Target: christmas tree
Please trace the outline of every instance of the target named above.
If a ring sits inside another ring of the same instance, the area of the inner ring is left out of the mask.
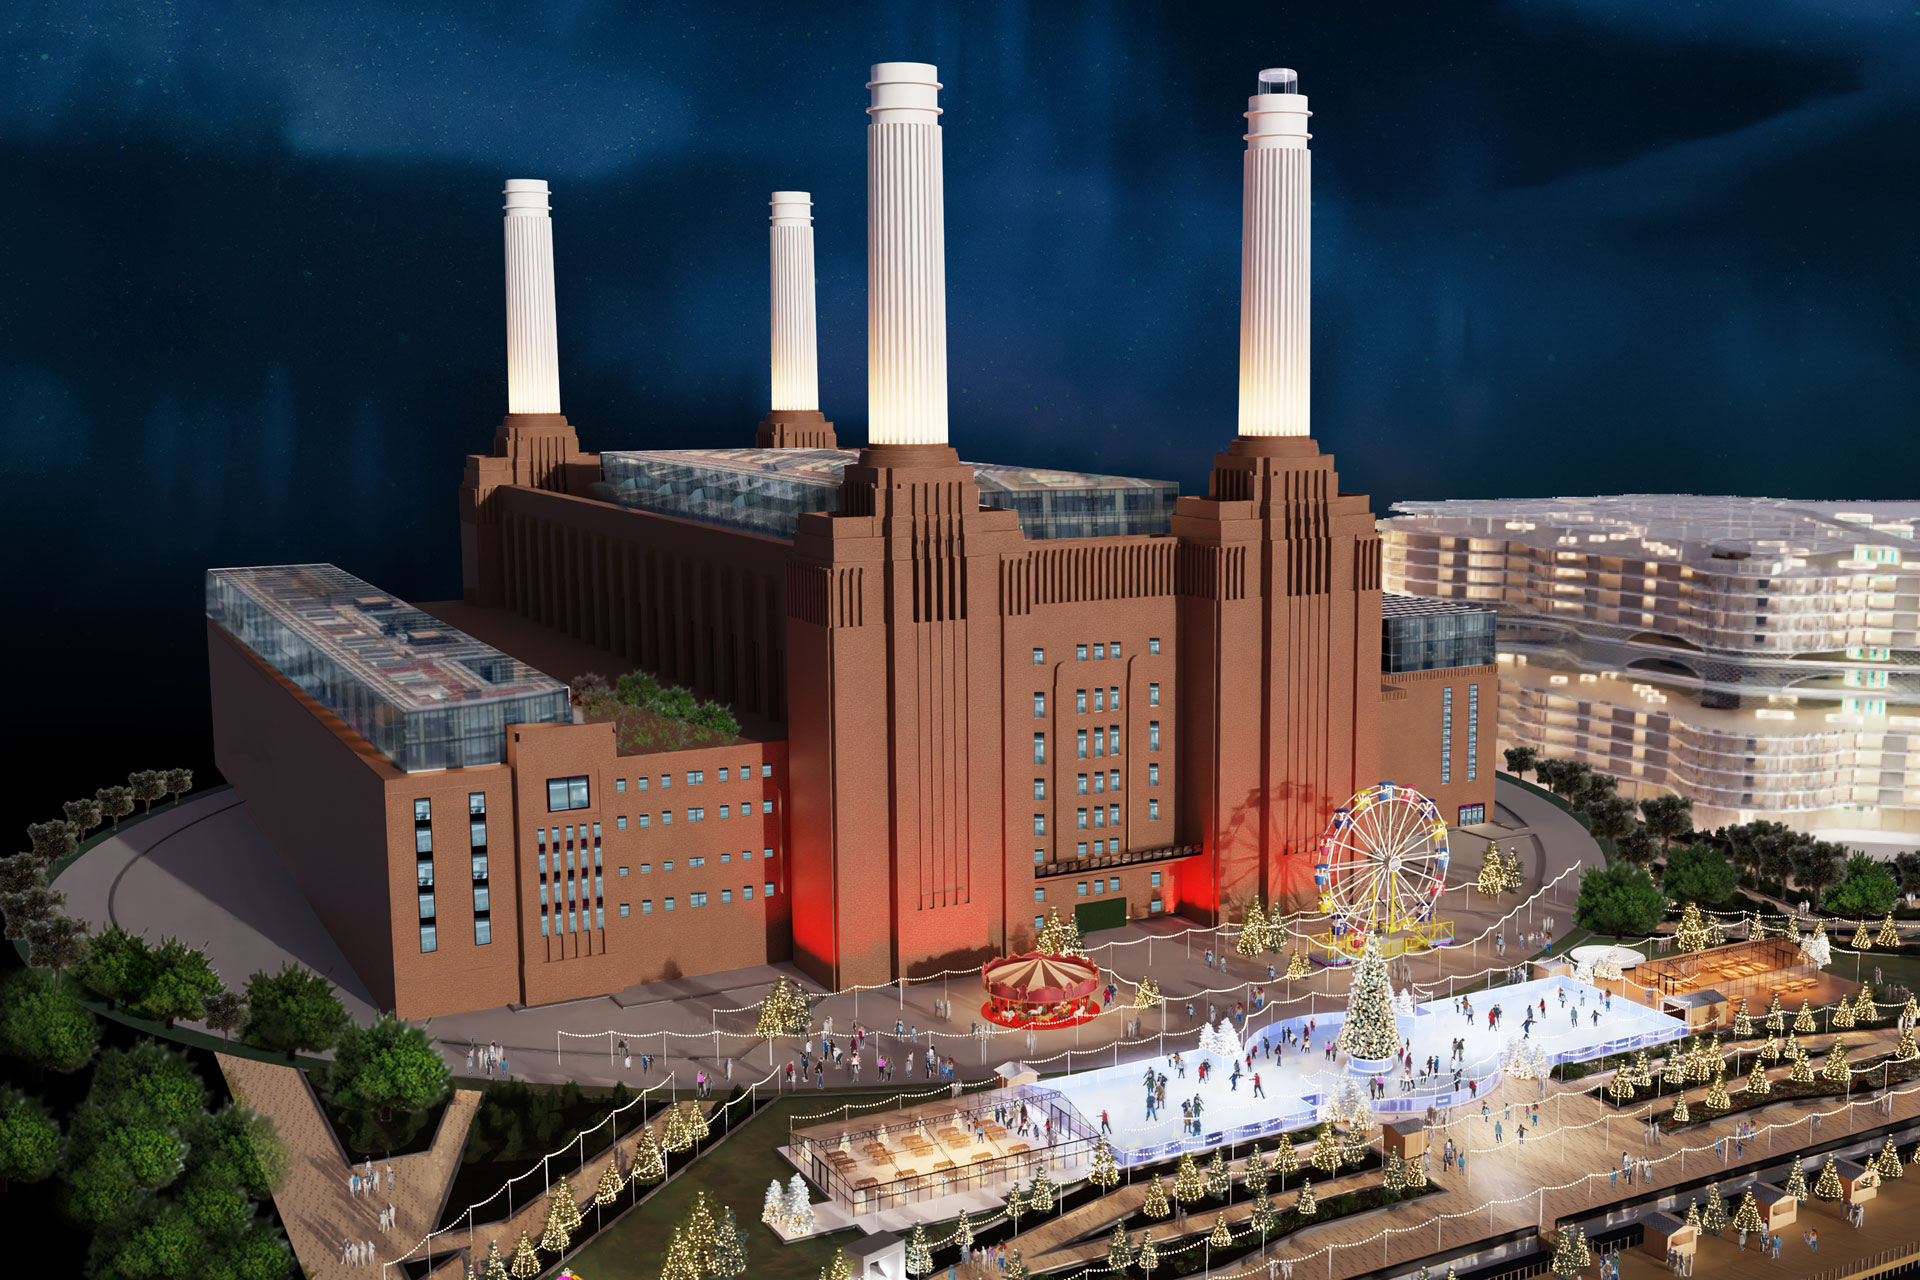
[[[815,1227],[815,1215],[811,1206],[810,1195],[805,1182],[800,1174],[795,1173],[789,1183],[784,1208],[789,1231],[796,1234],[810,1234]]]
[[[1285,1177],[1298,1171],[1299,1166],[1295,1150],[1290,1139],[1283,1134],[1277,1145],[1272,1168],[1274,1173],[1280,1177],[1282,1190],[1284,1189]]]
[[[1726,941],[1726,936],[1723,928],[1717,916],[1707,918],[1707,934],[1706,945],[1710,948],[1724,945]]]
[[[1128,1236],[1123,1221],[1116,1221],[1108,1243],[1108,1268],[1115,1272],[1123,1272],[1132,1264],[1136,1252]]]
[[[1039,1169],[1033,1179],[1026,1203],[1034,1212],[1043,1213],[1053,1210],[1055,1201],[1055,1188],[1044,1163]]]
[[[1311,1166],[1329,1175],[1337,1172],[1341,1159],[1341,1151],[1332,1125],[1323,1127],[1310,1160]]]
[[[1183,1204],[1194,1204],[1204,1195],[1204,1184],[1198,1167],[1190,1153],[1183,1153],[1177,1168],[1173,1188],[1174,1197]]]
[[[1017,1181],[1009,1188],[1005,1204],[1005,1214],[1014,1225],[1017,1234],[1019,1228],[1019,1218],[1027,1211],[1028,1206]]]
[[[710,1253],[711,1274],[729,1280],[744,1275],[748,1266],[746,1232],[737,1225],[732,1209],[727,1207],[714,1246]],[[927,1269],[931,1269],[930,1258]]]
[[[673,1106],[667,1111],[661,1127],[661,1139],[664,1149],[671,1154],[689,1150],[696,1142],[688,1122],[688,1112],[683,1106]]]
[[[1407,1170],[1407,1185],[1410,1190],[1418,1192],[1425,1189],[1428,1184],[1426,1169],[1426,1161],[1427,1157],[1424,1152],[1419,1158],[1411,1159],[1406,1162]]]
[[[1269,949],[1266,917],[1256,894],[1248,906],[1242,926],[1236,939],[1235,950],[1241,956],[1251,958]]]
[[[916,1223],[905,1252],[905,1269],[910,1276],[922,1276],[931,1273],[934,1267],[931,1251],[928,1246],[923,1226]]]
[[[1764,1225],[1752,1190],[1749,1188],[1743,1193],[1737,1209],[1732,1218],[1730,1225],[1738,1232],[1748,1233],[1761,1231]]]
[[[556,1190],[568,1184],[563,1177],[556,1185],[555,1191],[548,1193],[548,1211],[538,1247],[548,1252],[565,1253],[570,1241],[570,1232],[565,1223],[565,1215]]]
[[[780,1035],[790,1033],[794,1018],[788,978],[780,977],[766,997],[762,1000],[756,1025],[756,1037],[769,1042]]]
[[[1717,1068],[1713,1081],[1703,1104],[1708,1110],[1723,1112],[1730,1109],[1731,1103],[1725,1084],[1724,1067]]]
[[[1671,1086],[1679,1086],[1685,1084],[1687,1077],[1687,1067],[1676,1048],[1670,1048],[1666,1056],[1663,1072],[1664,1084]]]
[[[1674,943],[1681,953],[1691,953],[1705,949],[1708,944],[1708,933],[1697,904],[1688,901],[1674,935]]]
[[[1779,996],[1776,991],[1772,997],[1765,1025],[1770,1032],[1777,1033],[1785,1029],[1784,1014]]]
[[[1346,1015],[1338,1035],[1339,1046],[1354,1059],[1377,1061],[1390,1057],[1398,1048],[1399,1042],[1386,966],[1377,934],[1369,934],[1352,982]]]
[[[1384,1169],[1383,1182],[1385,1190],[1391,1194],[1396,1194],[1406,1189],[1406,1169],[1404,1161],[1398,1152],[1389,1150]]]
[[[1231,1196],[1231,1176],[1220,1149],[1215,1148],[1206,1170],[1206,1182],[1207,1194],[1217,1201],[1225,1201]]]
[[[1811,1012],[1810,1003],[1804,999],[1802,1006],[1794,1021],[1792,1029],[1796,1034],[1812,1034],[1818,1029]]]
[[[1800,1201],[1806,1200],[1809,1193],[1801,1157],[1796,1155],[1790,1169],[1788,1177],[1783,1186],[1783,1193]]]
[[[1010,1254],[1002,1274],[1006,1280],[1030,1280],[1030,1274],[1020,1251],[1015,1249]]]
[[[505,1260],[500,1250],[498,1239],[490,1240],[487,1256],[481,1271],[482,1280],[508,1280],[508,1273]]]
[[[1135,989],[1134,1008],[1150,1008],[1157,1007],[1162,1003],[1163,999],[1159,985],[1153,977],[1145,977],[1139,982]]]
[[[1851,940],[1851,948],[1857,951],[1866,951],[1871,949],[1872,940],[1867,931],[1863,921],[1857,928]]]
[[[1306,978],[1311,972],[1310,964],[1304,952],[1296,949],[1292,954],[1288,964],[1286,975],[1288,979]]]
[[[1630,1070],[1623,1068],[1616,1071],[1608,1087],[1609,1096],[1617,1102],[1627,1102],[1633,1098],[1635,1092]]]
[[[1800,948],[1805,958],[1817,967],[1823,968],[1831,962],[1831,943],[1827,934],[1824,921],[1817,922],[1812,935],[1800,941]]]
[[[550,1195],[554,1202],[560,1206],[562,1224],[569,1234],[578,1230],[582,1223],[583,1216],[576,1202],[570,1179],[563,1178],[553,1185]]]
[[[1154,1243],[1151,1229],[1147,1229],[1142,1236],[1136,1258],[1136,1263],[1148,1277],[1159,1264],[1159,1256],[1157,1248]]]
[[[629,1176],[634,1180],[644,1183],[656,1182],[665,1175],[664,1156],[652,1128],[644,1125],[639,1131]]]
[[[1894,1058],[1901,1061],[1910,1061],[1920,1056],[1920,1046],[1916,1046],[1914,1026],[1908,1025],[1902,1028],[1899,1041],[1893,1054]]]
[[[1503,888],[1508,891],[1519,891],[1524,885],[1524,876],[1522,867],[1515,847],[1509,846],[1507,859],[1502,871]]]
[[[1767,1097],[1771,1091],[1771,1084],[1762,1061],[1756,1058],[1746,1083],[1746,1092],[1749,1097]]]
[[[1900,944],[1899,934],[1895,926],[1893,914],[1889,911],[1885,916],[1880,926],[1875,939],[1875,944],[1883,948],[1897,948]]]
[[[1831,1026],[1838,1029],[1851,1029],[1855,1023],[1855,1016],[1853,1006],[1843,997],[1836,1004],[1831,1015]]]
[[[1087,1176],[1089,1182],[1105,1191],[1119,1184],[1122,1175],[1118,1168],[1112,1148],[1103,1136],[1097,1139],[1090,1168]]]
[[[1691,1119],[1685,1096],[1681,1095],[1677,1099],[1671,1114],[1672,1124],[1679,1125],[1690,1123]]]
[[[1885,1179],[1898,1179],[1904,1176],[1898,1151],[1892,1135],[1888,1135],[1880,1152],[1875,1159],[1875,1166]]]
[[[1684,1220],[1686,1225],[1694,1228],[1697,1234],[1702,1225],[1699,1202],[1695,1200],[1690,1202],[1688,1210]]]
[[[1149,1185],[1141,1207],[1144,1214],[1153,1219],[1163,1219],[1169,1216],[1171,1211],[1163,1175],[1156,1175]]]
[[[1570,1280],[1578,1274],[1579,1266],[1573,1246],[1573,1234],[1571,1228],[1560,1230],[1551,1258],[1550,1265],[1550,1273],[1561,1280]]]
[[[1766,1041],[1757,1052],[1758,1058],[1768,1061],[1777,1061],[1782,1057],[1781,1049],[1778,1039],[1770,1033]]]
[[[1367,1129],[1356,1126],[1348,1131],[1343,1153],[1344,1162],[1351,1167],[1356,1167],[1364,1162],[1367,1150]]]
[[[784,1197],[781,1182],[777,1178],[770,1181],[763,1206],[763,1224],[778,1228],[785,1221],[784,1212]]]
[[[509,1274],[519,1280],[523,1280],[538,1275],[542,1268],[538,1260],[536,1247],[528,1232],[522,1229],[509,1265]],[[694,1276],[694,1280],[699,1280],[697,1271]]]
[[[1251,1229],[1260,1233],[1264,1242],[1265,1238],[1275,1227],[1277,1220],[1277,1213],[1271,1197],[1264,1193],[1255,1196],[1248,1224]]]
[[[837,1249],[828,1267],[822,1269],[820,1276],[821,1280],[851,1280],[852,1269],[850,1260],[843,1251]]]
[[[966,1211],[962,1210],[955,1229],[953,1240],[955,1246],[964,1250],[971,1247],[974,1237],[970,1216]]]
[[[1232,1235],[1227,1223],[1225,1213],[1217,1213],[1215,1225],[1208,1237],[1208,1243],[1211,1248],[1226,1248],[1232,1244]]]
[[[1812,1194],[1817,1198],[1830,1201],[1839,1201],[1843,1195],[1843,1189],[1838,1173],[1835,1158],[1829,1154],[1813,1187]]]
[[[688,1245],[694,1250],[704,1273],[710,1271],[714,1249],[719,1242],[719,1232],[707,1202],[706,1191],[697,1191],[694,1204],[682,1225]]]
[[[1505,870],[1498,849],[1490,842],[1485,852],[1480,870],[1474,886],[1480,893],[1490,896],[1498,895],[1505,888]]]
[[[1822,1079],[1832,1084],[1844,1086],[1850,1082],[1851,1069],[1847,1059],[1847,1050],[1843,1041],[1836,1039],[1829,1048],[1827,1056],[1820,1074]]]
[[[1249,1195],[1256,1196],[1263,1194],[1269,1185],[1269,1163],[1257,1142],[1243,1165],[1242,1181]]]
[[[1789,1078],[1789,1082],[1797,1084],[1813,1084],[1814,1076],[1809,1056],[1802,1050],[1795,1056]]]
[[[610,1156],[608,1165],[602,1174],[597,1184],[594,1199],[596,1205],[604,1206],[613,1202],[624,1185],[618,1169],[617,1161]]]
[[[1702,1219],[1702,1228],[1715,1235],[1719,1235],[1729,1222],[1724,1200],[1718,1189],[1717,1181],[1709,1184],[1706,1194],[1705,1210]]]
[[[1592,1254],[1584,1231],[1584,1227],[1576,1225],[1574,1229],[1575,1251],[1578,1265],[1583,1268],[1591,1264],[1592,1260]]]
[[[1296,1200],[1295,1211],[1298,1216],[1303,1219],[1311,1219],[1317,1212],[1317,1204],[1313,1192],[1310,1179],[1303,1179],[1301,1188]]]

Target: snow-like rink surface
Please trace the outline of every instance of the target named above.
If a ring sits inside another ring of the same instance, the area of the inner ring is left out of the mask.
[[[1242,1051],[1256,1054],[1251,1068],[1242,1059],[1237,1088],[1231,1079],[1233,1058],[1193,1049],[1199,1029],[1178,1036],[1186,1076],[1172,1062],[1176,1038],[1167,1037],[1168,1056],[1152,1059],[1151,1067],[1167,1076],[1166,1104],[1150,1122],[1145,1108],[1147,1062],[1139,1061],[1046,1080],[1044,1087],[1058,1091],[1097,1130],[1104,1110],[1112,1126],[1110,1139],[1124,1164],[1159,1159],[1184,1148],[1198,1149],[1282,1132],[1308,1125],[1343,1083],[1356,1077],[1343,1060],[1329,1061],[1325,1052],[1344,1014],[1266,1020],[1248,1017]],[[1496,1083],[1510,1043],[1523,1041],[1546,1052],[1550,1065],[1665,1044],[1687,1034],[1681,1020],[1616,997],[1608,1008],[1602,990],[1564,977],[1515,983],[1462,997],[1474,1011],[1469,1019],[1448,997],[1415,1006],[1414,1015],[1397,1018],[1403,1040],[1410,1043],[1416,1073],[1414,1090],[1402,1093],[1399,1069],[1385,1079],[1386,1096],[1373,1104],[1380,1118],[1470,1103],[1476,1096],[1470,1081],[1483,1093]],[[1181,1102],[1198,1096],[1202,1109],[1199,1134],[1182,1133]],[[1459,1087],[1453,1085],[1452,1040],[1467,1040]],[[1439,1055],[1442,1072],[1421,1082],[1417,1073],[1428,1055]],[[1302,1047],[1278,1050],[1283,1029],[1293,1029]],[[1210,1078],[1202,1084],[1197,1069],[1202,1060],[1210,1064]],[[1498,1027],[1489,1027],[1488,1014],[1497,1006],[1502,1011]],[[1265,1097],[1255,1097],[1252,1078],[1258,1072]],[[1529,1009],[1534,1019],[1530,1031],[1522,1028]],[[1261,1051],[1263,1039],[1276,1050],[1277,1056]]]

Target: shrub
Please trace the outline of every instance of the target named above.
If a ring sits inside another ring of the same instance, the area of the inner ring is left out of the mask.
[[[327,980],[291,962],[275,975],[257,972],[249,978],[247,990],[248,1014],[241,1036],[243,1043],[293,1056],[299,1051],[319,1051],[334,1047],[349,1023],[348,1015]]]
[[[77,1071],[91,1060],[98,1045],[98,1028],[94,1019],[74,993],[69,984],[31,972],[17,972],[0,984],[0,1052],[32,1063],[37,1067],[63,1072]]]
[[[1660,888],[1668,898],[1681,902],[1694,902],[1705,908],[1717,907],[1732,896],[1736,887],[1734,870],[1723,853],[1709,843],[1695,843],[1673,848],[1668,855]]]
[[[1627,864],[1616,864],[1609,867],[1592,868],[1583,873],[1574,916],[1577,924],[1596,933],[1612,936],[1643,936],[1652,932],[1664,915],[1665,903],[1660,890],[1645,871]]]

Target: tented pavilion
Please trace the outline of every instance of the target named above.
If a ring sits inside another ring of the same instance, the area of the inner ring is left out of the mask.
[[[986,961],[982,968],[982,980],[987,999],[981,1010],[988,1019],[1000,1025],[1021,1029],[1072,1026],[1097,1014],[1100,1009],[1093,997],[1100,984],[1100,970],[1097,964],[1083,956],[1029,953]]]
[[[1776,993],[1790,1011],[1804,999],[1817,1008],[1857,991],[1858,983],[1824,973],[1805,956],[1792,938],[1769,937],[1658,958],[1630,969],[1624,982],[1605,982],[1600,985],[1617,988],[1651,1008],[1663,1008],[1670,999],[1714,990],[1724,995],[1724,1018],[1729,1022],[1744,997],[1752,1015],[1765,1011]]]

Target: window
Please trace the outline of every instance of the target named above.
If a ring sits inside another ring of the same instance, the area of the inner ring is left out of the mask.
[[[628,818],[624,815],[618,815],[616,818],[616,830],[623,831],[628,830]]]
[[[687,821],[692,822],[699,822],[704,821],[705,813],[704,807],[690,807],[687,812]]]
[[[1104,644],[1095,644],[1093,647],[1093,657],[1097,660],[1104,660],[1106,656],[1106,648]]]
[[[1148,802],[1148,816],[1150,820],[1157,820],[1159,817],[1159,799],[1150,799]]]
[[[761,812],[764,814],[772,814],[774,809],[773,801],[769,799],[762,802],[762,808]]]
[[[1119,853],[1119,842],[1117,838],[1111,838],[1107,841],[1106,852],[1111,855]]]
[[[555,812],[590,808],[590,792],[588,778],[583,775],[564,778],[548,779],[549,811]]]
[[[1160,767],[1158,763],[1153,763],[1148,765],[1148,781],[1149,785],[1158,785],[1160,780]]]
[[[1120,755],[1120,730],[1118,725],[1112,725],[1109,730],[1110,744],[1110,755]]]
[[[1076,896],[1082,897],[1087,896],[1088,886],[1088,882],[1084,881],[1079,881],[1076,885]]]
[[[1035,764],[1044,764],[1046,759],[1045,750],[1045,733],[1034,733],[1033,738],[1033,759]]]
[[[1097,712],[1101,712],[1106,710],[1104,690],[1097,687],[1093,691],[1093,710]]]
[[[1042,813],[1038,813],[1033,816],[1033,833],[1037,835],[1045,835],[1045,815]]]
[[[701,785],[704,781],[704,770],[689,770],[686,776],[686,785]]]
[[[1083,795],[1088,794],[1088,775],[1083,773],[1076,776],[1076,794]]]
[[[751,850],[743,850],[741,856],[743,861],[751,861],[754,855],[752,854]]]
[[[416,841],[416,854],[430,854],[432,850],[432,840],[430,827],[424,826],[418,826],[415,833]]]
[[[669,896],[664,899],[664,909],[670,912],[675,910],[675,897]]]
[[[1451,739],[1453,690],[1450,686],[1443,689],[1441,737],[1440,780],[1443,786],[1451,783]]]
[[[1109,688],[1109,697],[1108,704],[1110,709],[1116,711],[1120,708],[1120,690],[1118,686],[1113,686]]]
[[[419,928],[420,948],[423,953],[429,953],[437,951],[437,933],[435,925],[429,922],[421,924]]]
[[[1044,778],[1036,777],[1033,781],[1033,798],[1037,800],[1045,800],[1045,782]]]
[[[471,860],[471,878],[476,881],[488,879],[488,868],[487,855],[483,853],[472,855]]]
[[[1101,807],[1096,807],[1092,810],[1093,826],[1096,828],[1101,828],[1105,826],[1105,809]]]
[[[662,774],[660,780],[661,788],[666,789],[670,788],[672,784],[672,774]]]
[[[725,782],[729,780],[729,772],[727,767],[722,766],[718,768],[717,777],[719,782]],[[744,769],[742,775],[743,780],[746,775]]]
[[[1076,858],[1084,858],[1088,856],[1088,845],[1086,841],[1082,841],[1077,844]]]
[[[1085,729],[1077,730],[1077,758],[1085,760],[1088,756],[1088,734]]]
[[[1083,830],[1087,829],[1088,825],[1087,815],[1088,811],[1084,808],[1076,810],[1076,829]]]
[[[1109,646],[1111,657],[1117,660],[1121,658],[1122,654],[1122,649],[1121,642],[1117,641],[1112,641]]]
[[[724,820],[729,817],[729,805],[723,804],[719,806],[719,819]]]
[[[1150,911],[1158,913],[1163,910],[1163,904],[1162,899],[1155,897],[1150,902]]]
[[[1033,696],[1033,712],[1034,718],[1044,718],[1046,713],[1045,706],[1045,692],[1035,692]]]
[[[1475,781],[1477,776],[1478,687],[1477,683],[1469,685],[1467,739],[1466,750],[1467,778],[1469,782]]]
[[[486,913],[489,909],[489,888],[485,885],[476,885],[473,890],[474,909],[476,913]]]
[[[724,904],[730,904],[732,900],[730,889],[723,889],[721,892],[721,902]]]
[[[469,793],[469,812],[471,817],[484,817],[486,811],[485,806],[485,796],[484,792]]]
[[[1044,865],[1045,861],[1045,853],[1044,849],[1034,849],[1034,861],[1035,865]]]
[[[414,800],[414,822],[419,823],[426,823],[431,821],[431,803],[429,799],[422,798]]]
[[[1099,879],[1092,880],[1092,892],[1097,895],[1102,892],[1103,881]]]
[[[1158,682],[1149,682],[1148,699],[1149,706],[1154,706],[1156,707],[1160,705],[1160,687]]]
[[[617,778],[615,781],[615,787],[616,793],[620,793],[624,794],[627,790],[626,785],[626,780],[623,778]]]
[[[1485,805],[1481,804],[1459,805],[1458,814],[1458,825],[1463,826],[1478,824],[1485,821]]]
[[[648,899],[643,899],[641,903],[641,915],[647,915],[652,914],[653,908],[652,900]]]
[[[1115,804],[1108,807],[1108,815],[1109,825],[1118,827],[1120,819],[1120,810],[1119,805]]]
[[[1160,749],[1160,723],[1155,720],[1149,722],[1149,738],[1148,747],[1150,751],[1156,751]]]
[[[1093,792],[1096,794],[1104,793],[1106,774],[1096,772],[1093,776]]]
[[[548,869],[547,856],[545,852],[541,851],[538,855],[538,866],[540,875],[545,876]]]
[[[1076,646],[1076,660],[1085,662],[1088,658],[1088,646],[1084,644],[1080,644]]]
[[[1150,873],[1150,887],[1157,888],[1161,887],[1162,883],[1162,873],[1158,871],[1154,871]]]
[[[1089,710],[1087,691],[1084,689],[1078,689],[1075,694],[1076,704],[1076,712],[1081,713],[1085,713]]]
[[[433,884],[433,865],[430,861],[421,861],[416,864],[418,886],[429,887]]]
[[[674,869],[674,864],[672,860],[665,860],[663,863],[663,871],[670,872]]]
[[[1044,649],[1036,647],[1032,649],[1032,664],[1039,667],[1045,663]]]
[[[751,901],[754,897],[754,890],[752,885],[745,885],[742,890],[743,901]]]
[[[1116,791],[1120,789],[1120,771],[1116,770],[1111,770],[1108,776],[1109,781],[1108,786],[1108,791]]]
[[[484,819],[470,820],[470,845],[474,848],[485,848],[487,844],[487,827]]]
[[[644,792],[649,789],[649,785],[650,779],[645,776],[641,776],[636,779],[636,791]]]
[[[1038,915],[1034,916],[1034,928],[1037,930],[1043,928],[1043,917]]]
[[[774,882],[765,882],[764,887],[764,894],[768,897],[774,896],[775,892],[775,887]]]
[[[671,810],[663,810],[661,815],[662,819],[662,825],[672,825],[673,817]]]
[[[773,768],[770,763],[763,763],[760,767],[760,776],[763,778],[771,778]]]
[[[730,854],[723,853],[720,857],[721,864],[730,864],[731,858]]]
[[[704,867],[706,860],[704,856],[695,856],[687,858],[687,864],[689,868],[699,868]]]
[[[646,829],[650,827],[650,823],[651,815],[644,813],[638,816],[638,827],[642,829]]]
[[[1102,759],[1105,755],[1106,736],[1104,727],[1093,729],[1093,757]]]
[[[1118,892],[1120,889],[1120,881],[1118,877],[1111,877],[1108,882],[1108,892]]]
[[[628,918],[630,915],[630,904],[626,903],[620,903],[618,909],[618,914],[620,918]]]
[[[619,866],[617,874],[621,877],[625,877],[629,875],[629,868],[626,866]]]
[[[762,857],[770,860],[774,855],[773,849],[769,848],[764,848]]]
[[[1148,650],[1150,655],[1157,655],[1161,653],[1161,640],[1157,637],[1150,637],[1148,641]]]
[[[1046,890],[1042,887],[1036,887],[1033,892],[1034,894],[1034,901],[1037,903],[1044,903]]]
[[[476,917],[474,922],[475,930],[475,945],[489,945],[491,940],[490,917]]]

